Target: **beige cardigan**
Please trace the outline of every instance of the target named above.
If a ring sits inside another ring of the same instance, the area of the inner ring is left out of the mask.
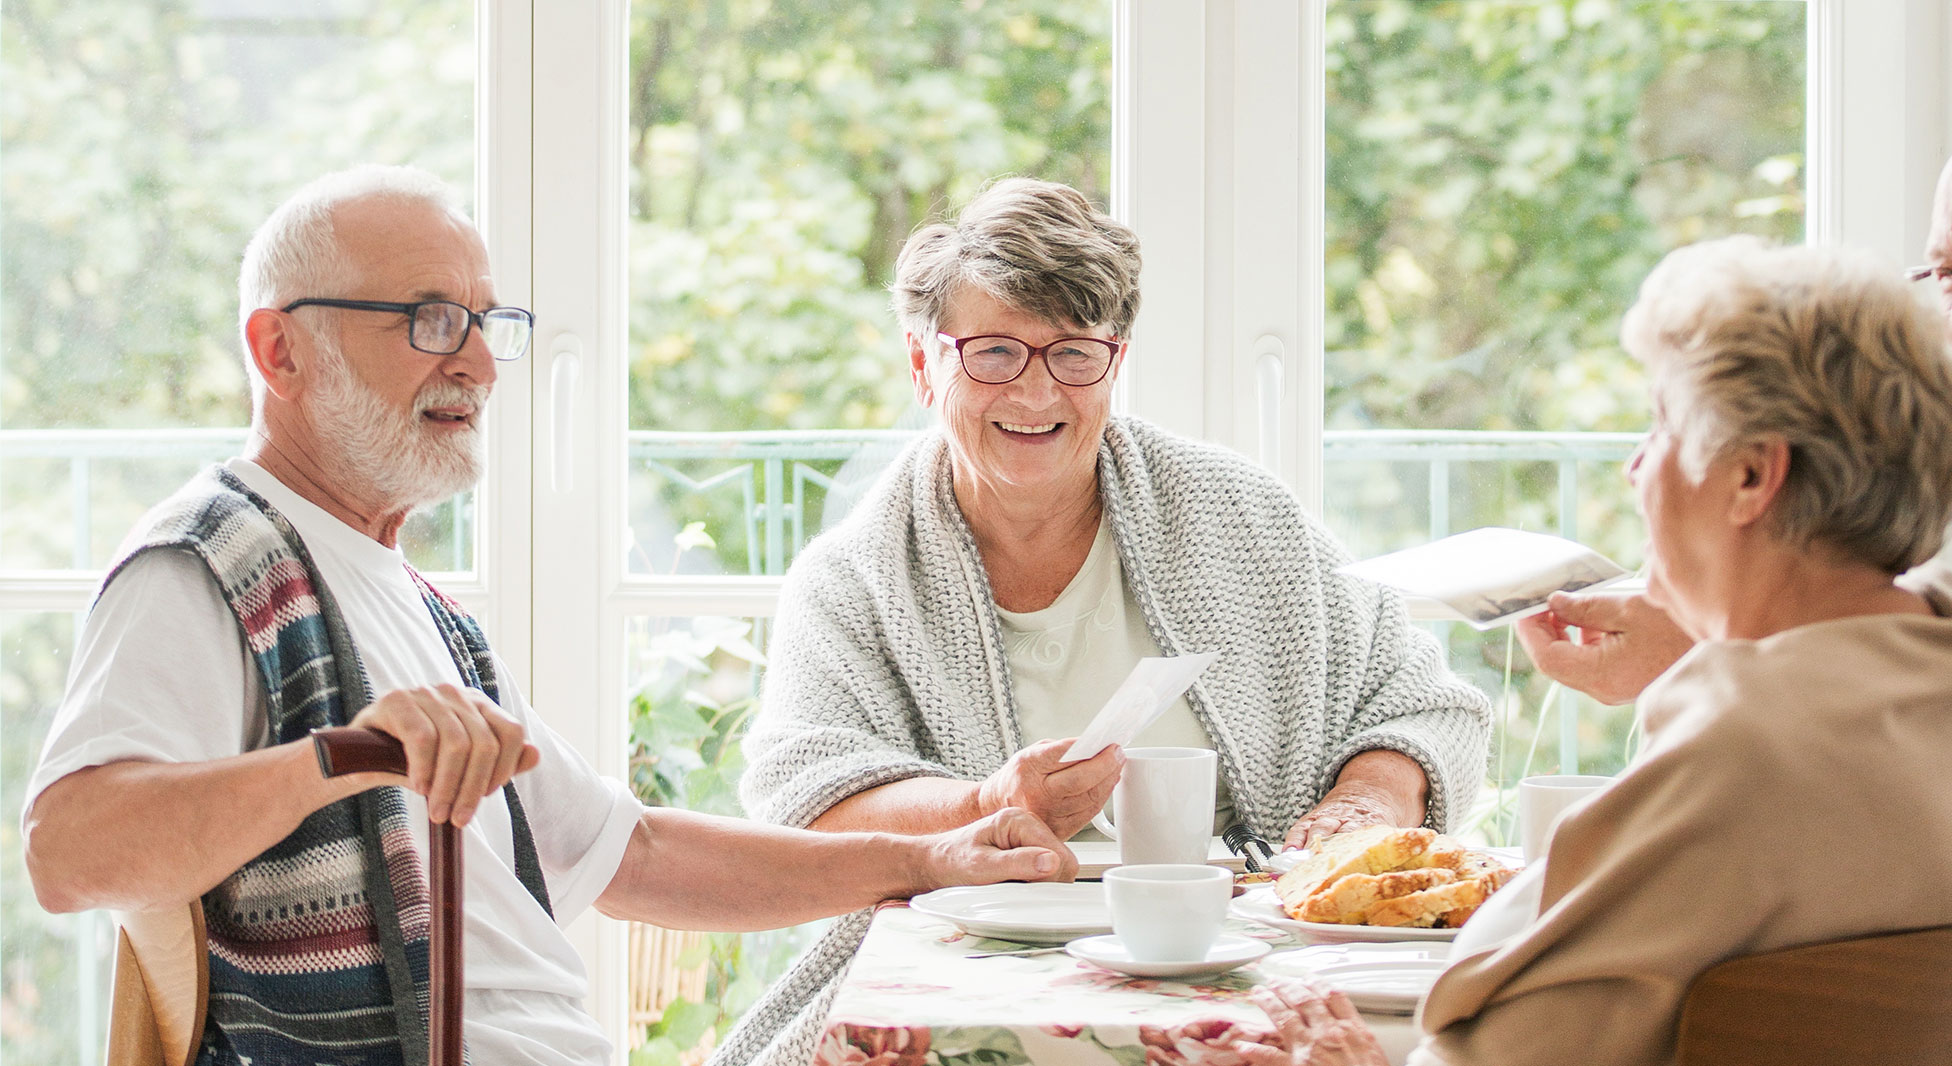
[[[1649,741],[1644,755],[1607,790],[1567,816],[1549,843],[1539,916],[1514,940],[1462,959],[1438,981],[1419,1014],[1428,1038],[1410,1057],[1411,1066],[1499,1066],[1672,1063],[1681,1001],[1693,977],[1729,957],[1876,932],[1952,923],[1952,617],[1880,615],[1807,625],[1758,641],[1731,640],[1700,645],[1645,692],[1639,708]],[[1908,586],[1927,595],[1942,616],[1952,615],[1952,580],[1937,567],[1906,576]]]

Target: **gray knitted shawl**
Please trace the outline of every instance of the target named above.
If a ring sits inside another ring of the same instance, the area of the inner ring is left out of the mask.
[[[1395,594],[1333,573],[1349,556],[1278,481],[1231,450],[1180,438],[1135,418],[1116,418],[1107,427],[1098,462],[1100,492],[1126,579],[1152,636],[1166,655],[1220,651],[1186,697],[1215,745],[1241,821],[1275,842],[1322,797],[1347,759],[1367,749],[1394,749],[1419,761],[1430,780],[1428,825],[1445,829],[1468,809],[1486,762],[1489,710],[1485,696],[1448,672],[1436,639],[1410,623]],[[998,616],[974,538],[954,499],[947,443],[935,432],[914,443],[843,525],[806,546],[787,577],[772,644],[762,706],[746,740],[741,797],[753,818],[802,827],[848,795],[896,780],[929,775],[979,781],[1022,745]],[[805,1066],[835,985],[866,927],[865,912],[842,920],[754,1009],[721,1049],[714,1066],[754,1061]]]

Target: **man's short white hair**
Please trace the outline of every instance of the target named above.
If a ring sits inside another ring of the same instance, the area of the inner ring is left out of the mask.
[[[344,297],[354,290],[361,279],[335,233],[333,217],[337,207],[353,201],[376,200],[423,204],[464,217],[452,187],[434,175],[415,167],[365,165],[319,177],[294,192],[261,224],[245,249],[239,280],[239,326],[241,336],[251,313],[261,308],[279,308],[297,299]],[[245,364],[251,386],[254,412],[262,407],[265,384],[249,354],[248,336],[243,337]]]

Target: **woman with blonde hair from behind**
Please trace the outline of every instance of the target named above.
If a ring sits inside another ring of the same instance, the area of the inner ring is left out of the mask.
[[[1646,749],[1629,770],[1557,824],[1544,859],[1490,901],[1458,935],[1449,968],[1423,1003],[1413,1066],[1521,1066],[1581,1062],[1644,1066],[1673,1062],[1681,1002],[1695,976],[1731,957],[1952,922],[1952,792],[1942,783],[1952,742],[1952,573],[1931,560],[1952,517],[1952,370],[1940,324],[1889,270],[1854,254],[1819,248],[1770,248],[1751,238],[1730,238],[1674,252],[1649,276],[1623,326],[1623,342],[1650,370],[1654,426],[1627,468],[1649,529],[1649,596],[1698,642],[1638,702]],[[1251,1066],[1383,1063],[1372,1037],[1341,994],[1285,985],[1261,993],[1283,1046],[1241,1048]]]

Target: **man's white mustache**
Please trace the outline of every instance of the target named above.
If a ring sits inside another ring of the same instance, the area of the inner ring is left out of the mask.
[[[465,386],[450,382],[435,382],[422,390],[416,397],[416,410],[423,411],[435,408],[466,408],[470,416],[478,414],[485,406],[491,392],[490,388],[483,386]]]

